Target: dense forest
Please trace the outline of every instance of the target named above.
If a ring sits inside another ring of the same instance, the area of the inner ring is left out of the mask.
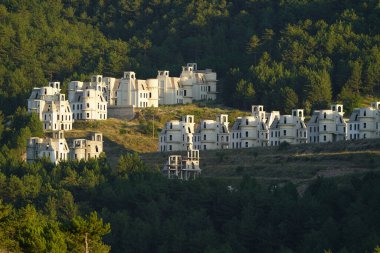
[[[6,114],[12,113],[17,106],[23,105],[32,87],[45,85],[48,80],[66,81],[76,79],[83,80],[94,72],[109,76],[120,77],[123,70],[135,70],[140,78],[155,77],[157,69],[168,69],[174,77],[179,75],[181,66],[188,62],[197,62],[201,68],[212,68],[217,71],[220,82],[221,102],[228,105],[247,109],[252,103],[262,103],[269,109],[280,109],[285,112],[294,107],[303,107],[309,113],[311,109],[322,107],[334,100],[343,102],[349,111],[359,103],[362,95],[379,95],[380,83],[380,6],[379,0],[252,0],[248,1],[198,0],[110,0],[106,1],[40,0],[5,0],[0,3],[0,108]]]
[[[203,178],[190,182],[168,181],[156,171],[146,167],[137,154],[121,156],[118,166],[111,168],[105,157],[87,162],[63,162],[56,166],[43,160],[30,164],[22,161],[28,136],[43,136],[42,126],[36,115],[30,115],[25,111],[26,99],[34,86],[42,86],[52,79],[64,82],[77,79],[84,80],[94,73],[118,77],[126,70],[135,70],[139,78],[155,77],[157,69],[169,69],[172,76],[179,76],[181,64],[196,61],[201,68],[213,68],[218,74],[221,104],[247,109],[252,103],[262,103],[269,109],[280,109],[285,113],[294,107],[304,107],[307,113],[332,101],[342,101],[349,111],[359,104],[364,95],[380,96],[380,2],[376,0],[235,0],[95,0],[1,0],[0,5],[0,251],[25,252],[84,252],[86,243],[91,252],[219,252],[380,252],[380,175],[373,173],[360,177],[348,178],[343,182],[319,178],[301,195],[292,183],[281,186],[260,184],[250,177],[245,177],[234,185],[218,179]]]
[[[221,179],[203,178],[187,182],[167,179],[154,169],[147,168],[137,154],[122,155],[117,166],[109,167],[106,157],[86,162],[68,161],[55,165],[43,160],[29,164],[21,160],[28,136],[42,135],[42,124],[34,114],[30,115],[24,110],[18,110],[15,114],[7,117],[1,116],[0,131],[0,252],[85,252],[86,240],[90,252],[207,252],[314,252],[318,253],[327,252],[380,252],[380,174],[370,173],[363,176],[353,176],[342,181],[318,178],[301,195],[297,190],[296,186],[290,183],[280,185],[259,183],[254,179],[246,176],[232,184]]]

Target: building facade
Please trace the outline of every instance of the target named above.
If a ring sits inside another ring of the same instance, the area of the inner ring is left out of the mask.
[[[281,142],[286,142],[290,144],[301,144],[307,142],[307,129],[306,125],[304,121],[304,113],[303,109],[293,109],[291,115],[282,115],[274,120],[270,127],[270,136],[269,138],[270,146],[278,146]]]
[[[312,116],[307,125],[309,132],[309,143],[321,143],[341,141],[346,140],[347,134],[347,125],[345,120],[343,117],[344,112],[343,109],[343,105],[339,104],[334,104],[336,105],[331,105],[331,110],[317,110],[313,112]]]
[[[198,126],[193,136],[193,145],[195,149],[201,150],[224,149],[229,149],[230,135],[229,128],[228,115],[224,114],[221,114],[216,117],[216,120],[202,120]]]
[[[65,95],[60,93],[60,82],[49,82],[49,86],[37,88],[34,88],[28,100],[28,112],[36,112],[43,124],[43,128],[45,131],[70,130],[72,129],[73,118],[72,117],[72,112],[68,100],[66,100]]]
[[[143,108],[146,107],[158,107],[158,79],[153,79],[141,80],[136,78],[135,72],[124,72],[124,75],[120,82],[118,89],[116,90],[117,104],[119,106],[130,106]]]
[[[173,120],[166,123],[163,130],[161,132],[159,138],[159,151],[163,152],[164,151],[180,151],[189,150],[193,148],[193,140],[194,128],[195,124],[193,115],[184,115],[181,121],[177,120]]]
[[[103,151],[103,137],[101,133],[92,133],[90,137],[90,139],[76,139],[72,140],[72,142],[70,146],[70,158],[73,160],[88,160],[94,158],[99,158],[100,155]]]
[[[169,71],[158,71],[157,79],[158,81],[158,101],[159,105],[166,105],[183,104],[183,91],[180,85],[180,78],[178,77],[170,77],[169,75]]]
[[[280,117],[280,113],[278,111],[266,112],[263,105],[253,105],[252,107],[251,116],[238,117],[234,123],[231,132],[231,139],[230,148],[236,149],[243,148],[256,147],[269,146],[269,140],[270,126],[276,119]]]
[[[197,70],[197,63],[187,63],[187,65],[182,67],[182,71],[181,73],[179,82],[183,97],[182,103],[185,104],[200,100],[215,100],[217,93],[217,76],[215,71],[214,73],[211,69],[201,70]]]
[[[69,149],[63,131],[55,131],[51,133],[51,137],[46,138],[32,137],[27,140],[27,161],[32,162],[39,159],[47,159],[53,163],[57,164],[61,161],[67,160],[69,157]]]
[[[71,81],[68,86],[68,90],[69,102],[72,109],[72,116],[74,120],[103,120],[107,119],[107,99],[109,99],[109,90],[107,84],[103,80],[103,76],[99,75],[95,75],[91,77],[91,82]]]
[[[39,159],[47,159],[51,162],[57,164],[62,161],[70,160],[88,160],[92,158],[98,158],[103,151],[103,139],[101,133],[93,133],[89,139],[72,139],[72,145],[68,146],[67,142],[64,135],[64,131],[55,131],[51,133],[51,137],[46,138],[32,137],[27,140],[27,161],[32,162]]]
[[[180,155],[173,155],[168,157],[168,160],[161,171],[168,179],[172,179],[189,180],[197,178],[201,174],[201,170],[199,164],[200,161],[199,150],[188,150],[187,157],[183,157]]]
[[[349,120],[348,125],[348,132],[347,136],[349,140],[361,139],[374,138],[380,138],[380,102],[372,102],[370,106],[365,108],[355,108],[352,113]]]

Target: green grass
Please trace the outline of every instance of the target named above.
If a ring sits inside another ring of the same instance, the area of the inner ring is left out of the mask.
[[[203,104],[190,104],[188,105],[162,106],[158,108],[146,108],[139,110],[133,120],[127,121],[111,118],[104,121],[76,121],[73,126],[73,130],[66,132],[66,137],[71,138],[80,138],[88,136],[92,132],[98,131],[103,133],[104,141],[104,150],[109,160],[112,165],[116,164],[121,154],[128,152],[149,153],[158,151],[158,135],[166,122],[173,119],[180,119],[182,115],[190,114],[195,116],[195,121],[198,122],[202,119],[215,119],[218,114],[224,113],[230,115],[230,123],[238,116],[245,115],[249,115],[249,112],[245,112],[234,109],[205,107]],[[153,135],[154,128],[154,137]]]
[[[258,181],[279,183],[291,181],[296,184],[301,188],[312,180],[318,177],[340,177],[380,170],[380,139],[352,141],[325,144],[313,144],[293,145],[281,151],[278,147],[239,149],[241,150],[212,150],[200,152],[201,162],[202,176],[207,177],[212,177],[235,180],[241,179],[245,175],[254,176]],[[174,152],[170,153],[146,153],[141,155],[148,166],[163,165],[170,154],[177,154],[182,152]]]
[[[275,182],[282,182],[291,181],[301,186],[319,176],[338,177],[370,171],[380,170],[380,139],[339,142],[331,144],[315,144],[293,145],[280,149],[276,147],[242,149],[238,150],[219,150],[201,151],[201,160],[202,176],[207,177],[214,177],[234,181],[239,180],[245,175],[252,176],[262,181]],[[195,121],[198,122],[202,119],[215,119],[217,114],[224,113],[229,115],[231,124],[237,116],[247,115],[251,113],[227,108],[215,108],[205,107],[201,104],[192,104],[190,105],[164,106],[157,108],[146,108],[139,111],[134,119],[129,121],[124,121],[116,119],[109,119],[105,121],[75,122],[73,130],[66,133],[67,138],[84,137],[91,132],[98,131],[103,133],[104,139],[104,149],[111,165],[116,165],[121,154],[128,152],[138,152],[150,168],[162,167],[170,153],[158,153],[158,134],[166,122],[172,119],[180,119],[182,115],[190,114],[195,116]],[[154,118],[154,139],[153,136],[153,114]],[[368,102],[374,99],[368,98]]]

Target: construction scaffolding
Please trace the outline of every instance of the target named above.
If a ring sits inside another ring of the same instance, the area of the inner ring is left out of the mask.
[[[199,166],[200,157],[199,156],[199,150],[189,150],[187,153],[187,157],[183,157],[180,155],[173,155],[169,156],[167,161],[162,170],[162,173],[170,179],[174,179],[187,180],[195,179],[197,177],[201,174],[201,170]]]

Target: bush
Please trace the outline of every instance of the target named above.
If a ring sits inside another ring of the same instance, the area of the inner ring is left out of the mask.
[[[289,143],[285,141],[286,142],[281,142],[278,148],[278,150],[282,150],[280,151],[284,150],[287,150],[290,146],[290,144]]]

